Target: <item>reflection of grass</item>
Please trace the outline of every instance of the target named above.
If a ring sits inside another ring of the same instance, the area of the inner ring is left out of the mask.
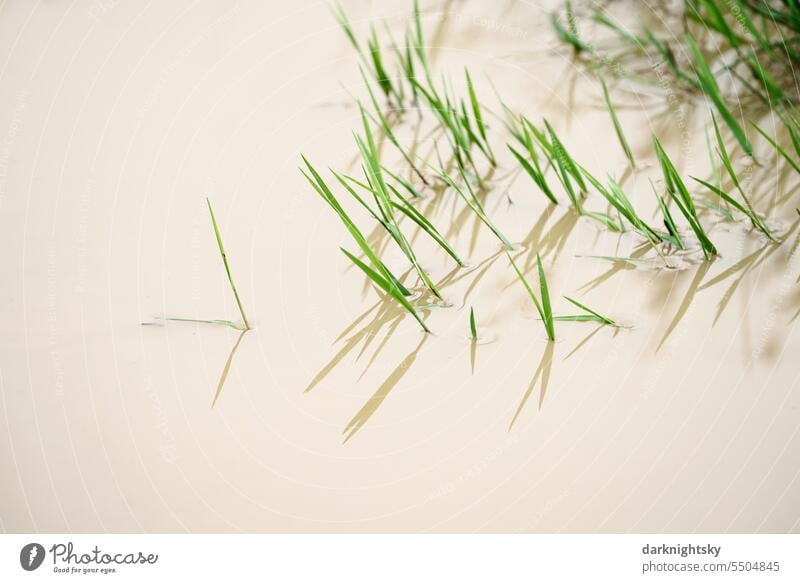
[[[212,408],[214,407],[220,396],[229,372],[236,352],[244,336],[248,330],[246,329],[241,332],[231,350],[226,361],[220,376],[214,398],[212,402]]]

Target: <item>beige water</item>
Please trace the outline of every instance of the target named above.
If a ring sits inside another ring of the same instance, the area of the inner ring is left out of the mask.
[[[665,265],[632,234],[616,235],[572,214],[565,203],[553,208],[523,175],[512,182],[505,153],[485,203],[492,220],[523,250],[517,261],[535,281],[535,251],[541,252],[557,314],[575,313],[561,295],[573,296],[624,324],[618,329],[585,323],[558,323],[556,343],[548,343],[533,307],[496,240],[450,192],[423,200],[423,208],[470,264],[463,270],[419,235],[418,254],[450,305],[425,312],[431,335],[374,291],[336,248],[356,249],[342,227],[296,171],[302,151],[318,165],[352,171],[357,117],[347,90],[361,94],[356,58],[322,2],[95,2],[4,2],[0,8],[0,293],[0,529],[7,531],[726,531],[793,532],[800,530],[800,397],[797,322],[800,299],[796,180],[761,149],[763,166],[747,169],[744,182],[784,243],[771,246],[744,222],[730,223],[711,213],[702,215],[722,256],[704,264],[697,248]],[[641,169],[629,175],[596,85],[552,38],[545,9],[529,2],[422,4],[435,68],[459,78],[466,63],[488,105],[498,111],[487,76],[511,106],[554,124],[577,158],[602,175],[614,173],[649,219],[652,210],[650,134],[656,131],[685,173],[708,176],[702,107],[668,102],[669,86],[612,91]],[[211,197],[252,330],[242,335],[231,328],[162,321],[160,316],[237,319],[205,208],[204,196]],[[345,5],[361,33],[382,14],[397,32],[409,19],[410,3],[354,2]],[[476,311],[480,341],[469,342],[469,307]],[[492,118],[497,152],[504,152],[505,133]],[[385,258],[402,272],[402,257],[387,244]],[[614,262],[585,255],[633,256],[642,262]],[[593,194],[592,210],[606,209]]]

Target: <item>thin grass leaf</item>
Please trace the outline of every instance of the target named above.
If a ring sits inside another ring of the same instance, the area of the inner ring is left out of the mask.
[[[691,179],[702,185],[739,211],[749,217],[750,211],[741,204],[719,188],[705,181],[693,176],[690,176]]]
[[[565,29],[560,22],[557,15],[554,12],[550,17],[550,23],[558,38],[563,42],[572,46],[575,52],[579,53],[584,51],[588,53],[592,53],[592,47],[583,41],[574,33],[570,30]]]
[[[577,208],[579,214],[593,219],[604,224],[613,231],[618,232],[624,232],[624,226],[621,221],[618,223],[612,218],[602,213],[587,210],[581,206]],[[580,171],[601,195],[605,198],[612,196],[603,184],[585,168],[579,165]]]
[[[774,140],[761,128],[753,122],[751,122],[756,131],[761,134],[764,138],[786,161],[796,172],[800,173],[800,165]]]
[[[743,149],[749,156],[753,157],[753,149],[744,131],[725,103],[716,80],[699,48],[690,35],[686,35],[686,39],[694,58],[694,70],[701,87],[703,91],[712,101],[725,122]]]
[[[493,166],[496,166],[496,161],[491,149],[487,136],[486,128],[481,111],[481,106],[477,98],[475,90],[468,70],[465,67],[466,82],[470,101],[477,128],[487,151],[487,156]]]
[[[659,238],[657,234],[635,211],[632,204],[622,189],[613,179],[609,178],[608,184],[610,188],[601,190],[601,193],[618,212],[623,217],[630,223],[632,227],[652,243],[654,244],[658,242]]]
[[[558,201],[550,189],[542,173],[538,171],[516,150],[510,145],[506,145],[522,167],[535,183],[542,192],[553,204],[557,205]]]
[[[373,108],[378,118],[377,122],[384,134],[400,153],[411,168],[418,176],[426,186],[430,184],[414,163],[405,148],[400,144],[380,106],[362,69],[360,67],[360,72],[365,85],[368,91]],[[365,111],[360,102],[358,104],[361,111]]]
[[[232,277],[227,257],[210,201],[207,197],[206,199],[216,239],[221,256],[228,280],[241,316],[242,318],[245,330],[251,329],[250,328],[249,324]]]
[[[651,181],[650,183],[656,197],[662,216],[664,224],[668,232],[670,238],[669,241],[671,243],[681,250],[685,250],[685,244],[680,236],[675,222],[670,211],[662,197],[657,193],[655,186]]]
[[[731,213],[726,209],[718,205],[706,202],[700,202],[699,205],[703,207],[716,212],[722,216],[729,221],[733,222],[735,219]]]
[[[396,190],[393,186],[389,185],[389,187],[395,194],[401,202],[392,202],[393,206],[408,217],[414,222],[426,233],[449,255],[453,258],[460,267],[464,267],[465,264],[448,242],[427,218]]]
[[[743,211],[750,220],[754,228],[764,233],[769,239],[774,240],[769,230],[764,223],[760,220],[745,193],[739,181],[728,154],[717,123],[716,118],[712,112],[712,120],[716,138],[719,155],[726,170],[744,202],[747,208]]]
[[[571,156],[557,135],[547,119],[544,119],[544,125],[550,137],[552,147],[552,151],[559,165],[573,177],[583,193],[585,193],[587,189],[580,172],[578,170],[577,164]]]
[[[391,96],[393,92],[393,87],[390,79],[384,67],[383,62],[380,45],[377,38],[377,34],[373,26],[371,30],[371,35],[368,39],[368,50],[372,61],[373,71],[376,81],[387,98]]]
[[[708,237],[699,220],[693,200],[677,170],[655,134],[652,141],[661,167],[668,193],[690,226],[701,245],[702,250],[706,259],[717,254],[716,248]]]
[[[246,330],[243,326],[234,322],[226,320],[212,320],[196,319],[177,317],[165,317],[161,318],[156,318],[167,321],[174,321],[192,323],[197,323],[219,325],[229,327],[241,331]]]
[[[676,76],[692,87],[699,88],[700,86],[697,80],[691,77],[680,68],[671,49],[656,37],[649,28],[645,27],[644,30],[645,36],[650,45],[654,47]]]
[[[470,313],[469,322],[472,340],[477,340],[477,330],[474,312],[474,310],[471,306]]]
[[[608,28],[635,47],[642,47],[642,41],[636,36],[616,23],[601,14],[595,14],[592,18],[594,21]]]
[[[545,312],[543,305],[536,296],[527,280],[517,266],[510,254],[507,251],[506,254],[515,272],[527,291],[537,310],[544,324],[545,330],[550,341],[554,341],[555,337],[552,311]],[[537,260],[539,265],[540,277],[540,282],[544,280],[544,276],[540,261],[537,254]],[[549,294],[548,296],[548,308],[549,306]],[[545,291],[546,289],[546,280],[545,282]]]
[[[513,249],[513,245],[491,221],[486,214],[480,202],[470,186],[467,178],[463,170],[463,167],[459,166],[459,171],[461,175],[469,194],[465,193],[463,189],[441,168],[438,169],[428,164],[449,187],[454,190],[467,205],[478,217],[493,233],[502,243],[505,248],[509,250]]]
[[[358,41],[355,36],[348,17],[346,13],[340,4],[336,2],[331,9],[335,18],[357,52],[362,56],[363,56],[362,50]]]
[[[601,79],[601,85],[603,90],[604,98],[607,107],[619,142],[624,152],[632,167],[635,167],[635,163],[631,149],[625,136],[624,132],[613,105],[610,99],[607,87],[605,81]]]
[[[563,296],[565,299],[577,307],[585,311],[597,321],[604,324],[613,326],[617,325],[615,321],[607,317],[600,314],[577,301],[567,296]]]
[[[537,252],[537,262],[540,286],[540,291],[542,302],[542,309],[544,314],[545,324],[548,334],[548,338],[554,340],[555,338],[552,309],[547,282],[539,254]]]

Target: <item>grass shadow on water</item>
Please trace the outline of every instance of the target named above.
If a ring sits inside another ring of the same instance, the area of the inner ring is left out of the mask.
[[[368,421],[399,382],[403,378],[415,361],[419,352],[429,336],[424,335],[417,346],[408,354],[388,376],[376,391],[350,421],[342,432],[345,436],[343,443],[347,443]]]
[[[538,407],[540,411],[548,388],[555,346],[553,342],[548,342],[535,372],[507,429],[510,431],[524,408],[539,379],[541,378],[539,401]]]
[[[216,404],[219,398],[228,375],[236,352],[243,338],[250,329],[243,329],[240,333],[229,354],[219,379],[213,401],[211,407],[213,408]]]

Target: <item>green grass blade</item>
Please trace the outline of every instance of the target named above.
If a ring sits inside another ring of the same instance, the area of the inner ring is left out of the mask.
[[[604,316],[582,304],[576,300],[566,296],[563,296],[565,299],[577,307],[583,310],[595,318],[600,322],[608,325],[615,326],[616,322],[608,317]]]
[[[465,67],[465,73],[468,93],[477,129],[481,137],[486,150],[485,153],[491,164],[496,166],[496,161],[487,138],[486,128],[481,109],[481,106],[477,98],[475,90],[468,70]]]
[[[533,167],[522,155],[510,145],[506,145],[522,167],[542,192],[553,204],[557,205],[558,201],[548,186],[542,173],[533,168]]]
[[[228,280],[240,313],[242,318],[245,330],[250,329],[249,324],[232,277],[227,257],[222,240],[209,198],[206,198],[207,204],[211,219],[216,239]]]
[[[624,134],[624,132],[613,105],[610,99],[607,87],[604,81],[601,78],[601,83],[605,102],[614,126],[618,140],[624,152],[632,167],[635,167],[635,163],[631,149],[627,140]]]
[[[694,58],[694,69],[698,80],[703,91],[711,100],[727,125],[743,149],[749,156],[753,157],[753,149],[743,129],[726,105],[715,78],[697,45],[690,35],[686,35],[686,39]]]
[[[449,255],[453,258],[460,267],[464,267],[465,264],[448,242],[428,219],[396,190],[393,186],[389,186],[401,202],[392,202],[393,206],[413,221],[426,233]]]
[[[584,42],[575,34],[571,31],[564,28],[560,22],[557,15],[554,12],[550,17],[550,23],[558,38],[563,42],[572,46],[576,53],[584,52],[592,52],[591,46]]]
[[[800,173],[800,165],[774,140],[761,128],[752,121],[751,124],[757,132],[761,134],[764,138],[796,172]]]
[[[685,251],[685,244],[681,238],[675,222],[670,211],[662,197],[657,192],[655,186],[651,181],[651,186],[656,196],[657,200],[662,216],[664,224],[671,238],[670,242],[680,249]]]
[[[705,258],[717,254],[717,249],[710,240],[698,219],[694,202],[677,170],[664,149],[657,137],[653,135],[653,141],[654,147],[661,166],[668,192],[683,216],[689,224],[699,241]]]
[[[510,254],[507,252],[507,256],[518,278],[525,288],[544,324],[548,339],[552,341],[555,340],[554,330],[552,322],[552,312],[549,319],[550,325],[543,309],[542,305],[528,282],[517,266]]]
[[[469,325],[470,325],[471,337],[473,340],[477,340],[477,330],[474,312],[474,310],[471,306],[470,310]]]
[[[229,327],[238,330],[245,330],[243,326],[231,321],[225,320],[213,320],[197,319],[178,317],[165,317],[161,318],[156,318],[168,321],[208,324],[219,325]]]
[[[553,315],[549,292],[545,274],[539,254],[537,252],[537,262],[540,286],[540,291],[542,302],[542,310],[544,315],[545,325],[550,340],[554,340],[555,336],[553,320]]]
[[[734,185],[738,191],[747,208],[745,213],[751,221],[753,227],[764,233],[768,238],[773,239],[771,234],[768,229],[758,217],[743,189],[739,181],[728,154],[715,117],[712,112],[712,120],[717,141],[718,151],[724,166]]]
[[[750,216],[750,212],[741,204],[719,188],[705,181],[691,175],[690,178],[697,182],[718,196],[726,202],[747,216]]]

